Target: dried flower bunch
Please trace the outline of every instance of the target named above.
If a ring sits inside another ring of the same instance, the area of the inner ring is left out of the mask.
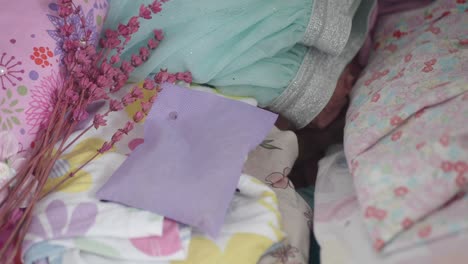
[[[128,61],[121,58],[122,52],[140,26],[140,19],[151,19],[153,15],[162,11],[162,4],[169,0],[156,0],[148,5],[141,5],[138,16],[131,17],[127,24],[120,24],[116,30],[107,29],[99,42],[100,50],[89,40],[93,32],[87,28],[85,16],[80,15],[80,30],[85,31],[84,38],[77,40],[70,38],[77,27],[70,22],[69,16],[82,14],[80,6],[76,6],[72,0],[58,0],[58,12],[64,24],[57,31],[63,39],[63,65],[61,73],[64,80],[64,87],[57,91],[57,101],[51,114],[45,122],[40,125],[36,138],[32,146],[32,152],[8,183],[2,186],[0,192],[8,191],[8,196],[1,202],[0,213],[0,230],[12,229],[6,242],[0,250],[0,263],[10,263],[18,253],[30,223],[34,204],[48,193],[43,193],[43,188],[52,169],[58,158],[88,131],[107,125],[107,118],[111,113],[121,111],[128,105],[137,101],[141,102],[141,110],[135,113],[132,120],[116,131],[111,138],[100,147],[92,158],[84,163],[51,190],[52,191],[65,181],[73,176],[96,157],[108,151],[134,128],[135,123],[141,122],[149,112],[156,99],[161,83],[183,81],[190,83],[192,79],[190,72],[172,74],[162,69],[155,77],[144,80],[142,87],[135,86],[123,96],[119,97],[132,72],[148,59],[152,50],[156,49],[164,37],[162,30],[154,30],[154,36],[148,40],[147,45],[140,48],[138,54],[132,54]],[[108,106],[107,111],[90,116],[88,110],[93,104],[105,101]],[[157,91],[148,101],[143,99],[143,89]],[[76,136],[74,136],[80,124],[92,119],[91,123]]]

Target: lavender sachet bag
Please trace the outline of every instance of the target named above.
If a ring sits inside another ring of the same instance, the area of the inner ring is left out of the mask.
[[[134,151],[103,187],[97,193],[98,198],[150,211],[197,228],[214,237],[219,233],[242,171],[243,165],[249,152],[262,142],[274,125],[277,115],[244,103],[224,98],[216,95],[192,90],[165,83],[144,125],[144,143],[137,147]]]

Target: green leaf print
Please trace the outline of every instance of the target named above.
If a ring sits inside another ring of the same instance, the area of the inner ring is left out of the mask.
[[[99,27],[102,23],[102,19],[103,20],[101,15],[97,15],[96,19],[96,23]]]
[[[384,164],[382,167],[382,172],[385,174],[390,174],[392,171],[392,167],[388,164]]]
[[[19,106],[19,99],[14,94],[12,90],[8,89],[5,97],[1,99],[0,106],[0,114],[3,118],[0,118],[0,126],[3,130],[12,129],[16,126],[21,125],[21,119],[19,115],[20,113],[24,112],[24,108],[15,108]]]
[[[13,107],[18,104],[19,101],[17,100],[15,100],[10,103],[10,107]]]
[[[103,243],[102,242],[90,239],[83,238],[79,238],[74,241],[76,246],[82,250],[102,255],[109,257],[116,257],[120,256],[120,255],[119,251],[110,246]]]
[[[22,123],[20,122],[19,119],[14,116],[12,116],[11,119],[12,120],[14,124],[19,125]]]
[[[149,218],[147,219],[150,221],[154,222],[158,222],[163,220],[163,217],[156,214],[150,214]]]
[[[266,149],[272,150],[279,149],[277,150],[282,150],[282,149],[272,144],[269,144],[275,141],[273,140],[265,140],[259,145],[262,147]]]

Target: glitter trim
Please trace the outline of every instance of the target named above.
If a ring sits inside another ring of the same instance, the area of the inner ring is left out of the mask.
[[[375,0],[363,0],[357,11],[353,23],[353,27],[346,45],[342,53],[338,56],[334,56],[314,48],[310,48],[305,56],[301,65],[294,79],[281,95],[272,102],[268,107],[272,111],[279,113],[288,119],[298,128],[302,128],[311,122],[323,109],[330,99],[336,86],[337,81],[343,70],[356,54],[362,45],[368,32],[368,22],[371,11],[375,4]]]
[[[315,0],[312,6],[312,10],[310,19],[305,32],[303,39],[300,44],[312,47],[316,42],[322,32],[321,32],[323,25],[324,17],[326,13],[327,5],[327,0]]]
[[[316,0],[314,2],[310,20],[301,43],[306,46],[314,47],[324,52],[336,55],[340,54],[343,50],[349,38],[352,26],[352,21],[356,8],[359,4],[361,0],[353,0],[348,3],[345,3],[341,0]]]
[[[348,62],[336,56],[332,56],[311,47],[305,56],[296,76],[283,94],[274,101],[268,108],[283,115],[299,128],[302,128],[312,121],[325,107],[334,91],[338,78],[347,63]]]

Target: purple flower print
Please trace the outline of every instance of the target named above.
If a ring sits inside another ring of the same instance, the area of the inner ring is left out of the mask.
[[[108,0],[95,0],[95,2],[93,6],[96,9],[104,9],[108,7]]]
[[[25,113],[26,117],[26,122],[31,128],[30,133],[34,134],[39,125],[45,122],[49,116],[51,116],[54,107],[57,102],[58,98],[58,92],[63,86],[63,76],[59,73],[53,70],[50,75],[41,79],[40,84],[34,87],[31,92],[32,94],[31,98],[32,98],[28,108]]]
[[[95,23],[94,13],[94,9],[90,9],[85,17],[82,7],[80,13],[70,15],[67,19],[67,23],[74,26],[74,30],[70,37],[71,40],[80,40],[84,39],[88,30],[90,30],[92,33],[89,40],[93,45],[97,44],[98,37],[97,30]],[[48,14],[47,16],[50,21],[55,27],[56,29],[51,30],[47,30],[47,32],[56,42],[56,47],[54,51],[54,55],[60,55],[61,59],[64,53],[62,48],[63,44],[63,39],[57,30],[64,25],[64,21],[61,17]],[[79,17],[84,17],[86,25],[85,28],[80,27],[82,24]]]
[[[73,210],[71,217],[69,217],[67,205],[61,200],[54,200],[48,204],[45,210],[45,219],[47,219],[47,223],[43,223],[37,214],[33,216],[28,232],[28,241],[25,241],[24,245],[26,250],[31,244],[31,238],[35,241],[42,240],[57,239],[61,239],[75,237],[85,235],[94,224],[95,222],[98,211],[96,204],[88,202],[79,203]],[[50,226],[50,232],[46,232],[45,226]]]
[[[21,61],[17,61],[14,56],[10,56],[10,58],[6,57],[7,53],[3,52],[0,58],[0,88],[4,90],[6,90],[8,85],[11,85],[11,87],[16,86],[16,81],[22,81],[22,77],[20,76],[24,73],[24,69],[20,69],[22,63]]]

